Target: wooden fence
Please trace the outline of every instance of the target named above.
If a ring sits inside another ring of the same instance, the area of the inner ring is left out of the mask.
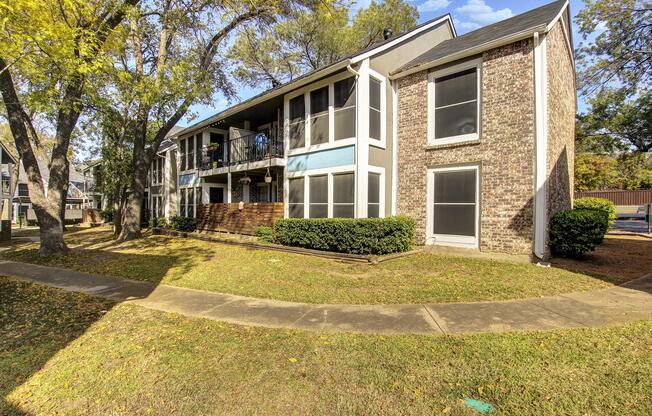
[[[601,191],[579,192],[575,192],[575,198],[590,197],[595,197],[607,199],[611,201],[616,205],[623,206],[643,205],[644,204],[652,203],[652,190],[614,190],[612,191]]]
[[[198,207],[197,212],[197,229],[201,231],[215,231],[236,233],[248,235],[254,235],[258,226],[272,226],[275,220],[284,216],[284,207],[283,203],[244,203],[241,208],[239,203],[222,203],[220,204],[203,204]]]

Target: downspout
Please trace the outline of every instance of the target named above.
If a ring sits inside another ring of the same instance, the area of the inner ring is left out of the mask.
[[[355,75],[357,79],[360,75],[360,73],[352,68],[352,66],[350,64],[346,66],[347,71],[348,71],[354,75]]]
[[[535,32],[533,37],[534,45],[533,57],[534,61],[535,117],[535,179],[534,202],[534,253],[537,258],[542,259],[546,256],[547,210],[547,74],[546,51],[546,37],[545,32]]]

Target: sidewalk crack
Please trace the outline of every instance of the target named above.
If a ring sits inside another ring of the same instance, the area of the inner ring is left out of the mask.
[[[444,329],[435,318],[429,309],[426,305],[422,305],[425,310],[427,314],[441,332],[441,333],[445,334],[447,333]]]

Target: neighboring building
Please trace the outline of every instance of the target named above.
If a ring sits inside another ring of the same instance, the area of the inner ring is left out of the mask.
[[[85,163],[81,170],[83,178],[83,185],[82,189],[84,193],[84,208],[105,210],[107,202],[102,193],[99,192],[101,183],[101,175],[100,171],[101,165],[101,160],[93,160]]]
[[[152,218],[157,218],[162,217],[169,218],[176,215],[178,211],[177,202],[177,140],[176,133],[181,128],[175,128],[161,144],[156,156],[151,165],[148,176],[147,200],[148,216]]]
[[[66,204],[66,220],[82,222],[82,209],[85,201],[84,186],[84,177],[80,169],[72,165],[69,174],[69,180]],[[20,163],[17,183],[13,198],[12,219],[13,223],[18,223],[20,217],[27,221],[36,221],[36,217],[29,194],[27,176],[22,163]],[[49,180],[49,170],[46,162],[39,159],[37,159],[43,182],[47,184]]]
[[[12,187],[16,185],[14,183],[15,167],[18,163],[17,159],[12,154],[5,146],[5,145],[0,142],[0,220],[9,220],[13,217],[12,213],[13,199]]]
[[[198,204],[232,202],[283,202],[285,217],[379,217],[405,214],[417,220],[417,243],[456,245],[490,251],[546,256],[549,218],[559,209],[570,208],[572,202],[575,95],[575,75],[568,1],[559,1],[457,37],[450,14],[434,19],[407,33],[390,38],[342,60],[277,87],[178,132],[178,203],[162,202],[169,211],[175,205],[180,215],[196,216]]]

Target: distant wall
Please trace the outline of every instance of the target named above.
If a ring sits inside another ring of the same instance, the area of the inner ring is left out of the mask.
[[[592,197],[602,198],[610,200],[616,205],[624,206],[631,205],[642,205],[652,203],[652,190],[615,190],[611,191],[602,191],[580,192],[575,192],[575,198]]]

